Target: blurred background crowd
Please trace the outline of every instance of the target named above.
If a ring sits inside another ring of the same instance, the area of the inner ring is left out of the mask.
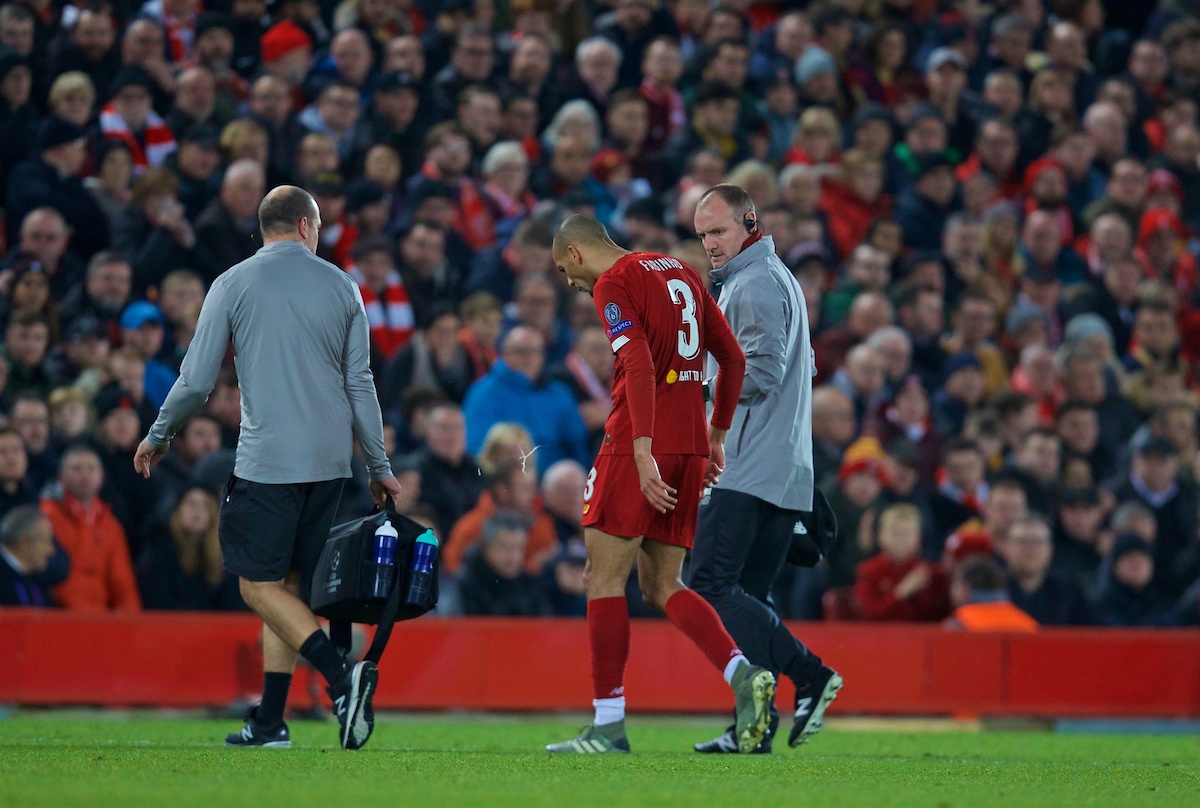
[[[582,615],[581,515],[588,469],[609,410],[614,359],[590,298],[570,291],[550,260],[553,231],[569,213],[597,215],[624,247],[674,254],[704,274],[709,264],[691,226],[697,198],[717,181],[746,187],[767,233],[806,291],[817,359],[813,419],[816,474],[838,517],[844,540],[816,570],[788,570],[774,597],[785,617],[940,621],[963,599],[1011,602],[1041,624],[1163,626],[1196,621],[1200,573],[1197,264],[1200,211],[1200,3],[1195,0],[724,0],[101,0],[9,0],[0,5],[0,286],[4,347],[0,367],[0,603],[85,609],[241,609],[216,541],[219,496],[231,468],[241,412],[233,357],[207,404],[148,481],[133,474],[131,455],[177,375],[209,283],[260,245],[255,212],[267,188],[290,182],[312,191],[323,219],[319,253],[358,280],[372,329],[372,360],[405,514],[435,529],[442,541],[443,613]],[[340,512],[349,519],[370,508],[364,476],[349,484]]]

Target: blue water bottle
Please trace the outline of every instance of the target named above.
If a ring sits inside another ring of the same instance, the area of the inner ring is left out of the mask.
[[[387,599],[390,595],[395,582],[396,570],[396,553],[398,533],[386,518],[374,533],[374,578],[372,584],[372,598]]]
[[[406,595],[406,602],[410,605],[421,608],[429,606],[434,574],[433,566],[438,550],[438,541],[432,530],[428,529],[419,536],[414,544],[410,569],[411,571],[409,584]]]

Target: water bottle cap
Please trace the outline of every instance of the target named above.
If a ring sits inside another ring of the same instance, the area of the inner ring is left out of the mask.
[[[375,534],[378,535],[382,534],[389,536],[398,537],[398,532],[395,527],[391,525],[390,521],[385,518],[382,524],[376,529]]]
[[[434,545],[435,547],[439,545],[438,540],[431,529],[427,529],[417,538],[417,542],[420,542]]]

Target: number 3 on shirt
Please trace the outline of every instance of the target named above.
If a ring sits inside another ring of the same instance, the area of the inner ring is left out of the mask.
[[[699,324],[696,318],[696,301],[691,289],[685,281],[678,279],[669,279],[667,283],[667,288],[674,304],[682,306],[681,314],[683,326],[678,332],[678,337],[677,341],[679,354],[686,360],[694,359],[699,354],[700,344]]]

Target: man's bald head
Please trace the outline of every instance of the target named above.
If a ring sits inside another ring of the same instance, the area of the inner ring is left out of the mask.
[[[260,231],[264,237],[285,235],[294,231],[300,219],[313,217],[317,210],[315,201],[309,193],[301,188],[290,185],[283,185],[271,190],[264,198],[259,208]]]

